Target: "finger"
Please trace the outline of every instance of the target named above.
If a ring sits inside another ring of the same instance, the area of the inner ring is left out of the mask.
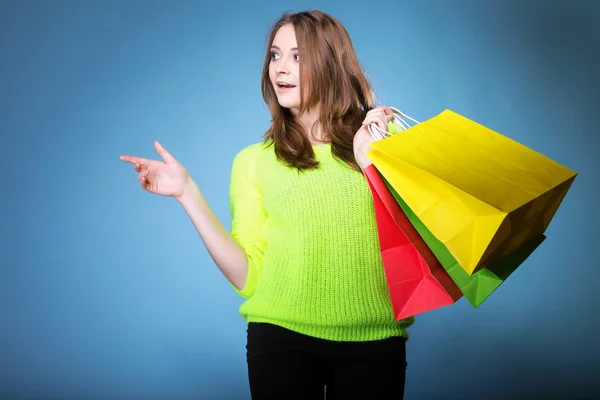
[[[127,155],[121,155],[120,158],[123,161],[134,164],[137,163],[146,164],[150,163],[151,160],[139,157]]]
[[[147,179],[148,175],[148,171],[143,171],[141,172],[137,175],[138,179],[144,178],[142,179]]]
[[[366,116],[362,123],[364,125],[369,125],[367,124],[375,118],[380,117],[382,116],[380,114],[378,117],[377,113],[373,113],[370,111]]]
[[[145,177],[143,177],[142,179],[141,177],[140,183],[141,187],[145,190],[150,191],[151,185],[150,181]]]
[[[375,115],[368,117],[364,120],[362,124],[363,126],[367,126],[371,124],[371,123],[375,123],[379,126],[382,127],[386,127],[387,123],[382,115]]]
[[[146,177],[139,177],[138,180],[142,188],[147,189],[151,185]]]
[[[156,151],[160,154],[164,161],[168,163],[170,162],[174,162],[176,161],[174,157],[169,153],[167,151],[158,141],[155,141],[154,144]]]
[[[385,113],[385,112],[382,108],[378,107],[372,109],[367,112],[366,116],[372,116],[370,115],[380,114],[384,115]]]
[[[387,123],[381,117],[379,118],[374,118],[368,123],[368,127],[369,127],[373,124],[379,129],[374,129],[375,133],[375,135],[383,135],[384,138],[387,134],[388,130]],[[383,137],[377,137],[380,139]],[[369,129],[373,129],[372,127]]]
[[[369,135],[372,139],[377,140],[384,139],[387,135],[387,130],[382,128],[381,128],[380,124],[373,122],[364,128],[369,134]]]
[[[369,111],[365,117],[365,120],[378,116],[384,119],[386,118],[386,116],[384,110],[377,108]]]
[[[370,110],[369,111],[368,113],[385,113],[387,108],[389,107],[383,106],[378,106]]]
[[[391,121],[393,119],[394,115],[393,111],[388,107],[386,106],[378,106],[377,108],[382,110],[384,113],[385,118],[387,122]]]
[[[134,167],[135,171],[138,172],[149,171],[149,169],[147,165],[143,164],[136,163]]]

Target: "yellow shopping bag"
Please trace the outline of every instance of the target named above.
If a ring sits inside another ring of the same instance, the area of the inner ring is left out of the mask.
[[[444,244],[456,260],[469,275],[519,248],[545,231],[574,180],[577,173],[509,138],[450,110],[446,110],[429,120],[402,128],[400,132],[393,132],[395,124],[390,124],[390,137],[372,143],[367,155],[379,171],[435,237]]]

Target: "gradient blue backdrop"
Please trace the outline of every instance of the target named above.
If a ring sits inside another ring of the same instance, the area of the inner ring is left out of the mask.
[[[465,302],[419,316],[408,345],[407,399],[458,399],[575,397],[599,392],[600,353],[597,329],[598,291],[597,236],[598,97],[599,5],[591,1],[408,1],[382,2],[314,1],[213,2],[159,1],[0,1],[0,170],[2,250],[0,254],[0,399],[107,399],[124,400],[249,399],[245,359],[245,324],[237,312],[240,301],[215,267],[183,210],[172,199],[150,195],[140,189],[131,166],[118,160],[122,152],[154,158],[153,141],[158,140],[189,169],[218,217],[229,228],[228,187],[232,158],[242,147],[260,140],[271,119],[260,96],[260,73],[268,27],[283,11],[319,8],[338,17],[350,32],[357,52],[383,104],[394,105],[423,121],[448,107],[526,144],[580,173],[549,229],[547,242],[478,310]]]

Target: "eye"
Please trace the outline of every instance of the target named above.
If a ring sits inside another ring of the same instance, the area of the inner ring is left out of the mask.
[[[279,54],[275,52],[271,51],[273,52],[270,52],[270,56],[271,60],[274,60],[278,58],[279,56]]]
[[[298,53],[297,53],[295,54],[294,55],[294,60],[298,62],[300,61],[299,57],[300,58]]]

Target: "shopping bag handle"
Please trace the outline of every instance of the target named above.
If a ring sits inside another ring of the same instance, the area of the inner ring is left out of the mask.
[[[420,122],[407,115],[398,109],[394,107],[388,107],[393,113],[393,120],[397,127],[402,131],[410,128],[412,126],[402,118],[404,117],[412,121],[417,124]],[[387,137],[392,135],[390,132],[381,128],[374,123],[371,123],[367,128],[372,137],[377,140],[385,139]]]

